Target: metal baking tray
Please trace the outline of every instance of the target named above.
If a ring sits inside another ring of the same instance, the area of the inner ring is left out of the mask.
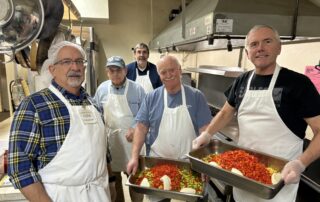
[[[274,197],[281,189],[285,185],[282,179],[278,184],[272,185],[268,185],[254,180],[247,177],[238,175],[224,169],[215,167],[201,160],[209,154],[217,154],[222,153],[226,151],[240,149],[245,151],[258,157],[259,161],[267,166],[276,169],[279,173],[287,162],[287,160],[260,152],[259,152],[242,147],[231,144],[226,143],[216,139],[213,139],[207,146],[196,150],[191,152],[187,155],[190,159],[192,169],[198,172],[203,173],[213,178],[223,181],[228,184],[253,193],[258,196],[266,199],[270,199]]]
[[[182,192],[164,190],[155,188],[143,187],[133,183],[136,181],[136,180],[139,173],[144,170],[148,168],[150,168],[158,164],[159,163],[169,163],[178,165],[179,168],[184,168],[190,170],[191,166],[189,161],[185,161],[173,159],[162,158],[154,157],[140,156],[139,159],[139,166],[136,175],[130,175],[126,183],[126,185],[130,187],[135,191],[139,193],[141,193],[149,195],[153,195],[161,197],[174,199],[193,202],[198,201],[198,200],[203,198],[205,193],[205,182],[203,185],[203,192],[201,195],[197,194],[181,193]],[[200,176],[200,174],[193,171],[194,172]]]

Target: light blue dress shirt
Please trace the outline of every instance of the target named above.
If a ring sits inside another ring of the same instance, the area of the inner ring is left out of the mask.
[[[115,87],[110,80],[105,81],[101,83],[97,89],[96,93],[94,97],[94,98],[98,105],[103,108],[103,106],[106,102],[108,98],[108,89],[110,85],[111,87],[110,92],[113,94],[123,95],[125,90],[125,86],[128,85],[127,98],[128,104],[134,118],[136,116],[146,94],[145,93],[144,89],[139,84],[128,79],[126,79],[126,81],[123,86],[119,87]],[[132,125],[132,127],[135,127],[135,120]]]
[[[142,123],[147,126],[149,126],[149,131],[150,133],[147,142],[147,151],[157,137],[164,108],[164,85],[147,94],[136,117],[136,121]],[[189,86],[183,85],[185,90],[186,102],[190,116],[191,117],[196,134],[199,135],[199,129],[205,125],[209,124],[212,118],[210,110],[205,97],[202,92],[197,89],[193,88]],[[182,104],[182,100],[181,91],[177,92],[179,93],[173,94],[168,94],[168,108],[174,108]]]

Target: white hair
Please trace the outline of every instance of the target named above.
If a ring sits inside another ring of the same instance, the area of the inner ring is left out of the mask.
[[[62,48],[67,46],[76,48],[81,54],[83,57],[84,59],[86,56],[85,52],[83,49],[80,45],[67,41],[62,41],[50,46],[48,53],[48,57],[44,62],[41,69],[40,76],[40,80],[43,86],[43,88],[49,87],[53,78],[52,74],[50,73],[49,68],[50,65],[54,65],[57,62],[58,58],[58,54]]]

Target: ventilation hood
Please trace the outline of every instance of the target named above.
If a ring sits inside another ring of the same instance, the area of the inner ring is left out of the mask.
[[[320,28],[319,24],[320,20],[320,0],[235,0],[193,0],[174,20],[170,22],[166,28],[149,43],[151,49],[156,49],[160,51],[167,50],[194,50],[199,42],[204,43],[208,45],[212,45],[216,39],[228,39],[226,41],[233,39],[243,39],[251,27],[258,24],[266,24],[275,27],[279,32],[282,39],[287,39],[292,40],[298,37],[320,37]]]

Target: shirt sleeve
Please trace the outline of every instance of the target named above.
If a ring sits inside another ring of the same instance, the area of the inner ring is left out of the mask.
[[[297,113],[299,113],[304,118],[308,118],[318,116],[320,113],[320,97],[318,92],[316,88],[309,78],[303,75],[302,78],[301,85],[297,87],[294,94],[295,98],[299,104],[298,103],[296,107]],[[301,82],[296,81],[297,83]]]
[[[97,89],[97,90],[93,98],[96,104],[101,108],[103,106],[101,105],[100,92],[101,87],[100,85]]]
[[[150,94],[146,95],[142,102],[138,112],[135,119],[136,123],[141,123],[147,126],[149,126],[149,118],[148,113],[149,115],[148,104],[148,97],[150,97]]]
[[[41,178],[37,171],[37,165],[33,165],[36,159],[37,151],[39,151],[40,134],[39,125],[39,119],[34,106],[31,99],[24,99],[21,103],[14,115],[11,127],[9,141],[8,169],[8,174],[13,185],[16,189],[20,189],[24,187],[34,183],[40,181]]]
[[[136,80],[135,69],[135,62],[128,64],[127,67],[127,73],[126,77],[131,80],[134,81]]]
[[[249,71],[244,73],[238,77],[236,79],[229,88],[225,91],[225,96],[226,94],[228,104],[230,104],[230,105],[238,110],[239,107],[241,103],[246,90],[247,82],[250,75],[252,71]]]

